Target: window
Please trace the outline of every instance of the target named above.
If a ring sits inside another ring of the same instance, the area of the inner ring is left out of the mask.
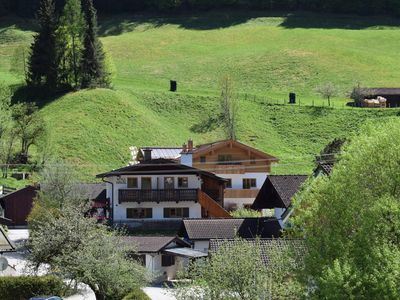
[[[152,189],[152,187],[151,178],[149,177],[143,177],[141,180],[141,189]]]
[[[250,156],[250,164],[256,164],[256,160],[255,156]]]
[[[189,216],[189,208],[164,208],[164,218],[188,218]]]
[[[246,178],[244,179],[243,180],[243,189],[248,189],[255,188],[257,187],[256,180],[257,179],[250,179]]]
[[[167,267],[171,266],[175,264],[175,256],[169,255],[162,255],[162,267]]]
[[[206,163],[206,157],[204,156],[200,156],[200,163]]]
[[[138,178],[134,177],[130,178],[128,178],[127,181],[127,188],[138,188]]]
[[[224,179],[226,180],[225,184],[225,188],[232,188],[232,179],[228,178],[230,179]]]
[[[164,177],[164,189],[173,189],[175,188],[174,183],[174,177]]]
[[[178,180],[178,188],[188,188],[188,177],[179,177]]]
[[[221,163],[228,162],[232,161],[232,155],[228,154],[221,154],[223,155],[218,155],[218,162]]]
[[[139,219],[152,218],[152,208],[127,208],[126,211],[127,219]]]

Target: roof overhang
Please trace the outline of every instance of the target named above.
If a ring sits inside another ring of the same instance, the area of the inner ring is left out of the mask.
[[[207,257],[208,255],[209,254],[200,251],[194,250],[190,248],[174,248],[170,249],[167,249],[163,251],[163,253],[182,257],[197,258]]]

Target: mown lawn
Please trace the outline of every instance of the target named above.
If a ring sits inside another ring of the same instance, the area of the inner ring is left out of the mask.
[[[48,127],[51,152],[76,164],[86,180],[92,180],[95,173],[125,165],[129,159],[129,145],[180,145],[191,136],[196,144],[223,138],[223,132],[215,118],[218,113],[218,81],[227,73],[235,78],[235,87],[240,99],[239,126],[239,139],[280,158],[280,164],[273,169],[277,173],[310,173],[315,155],[333,138],[348,136],[368,120],[383,122],[385,117],[397,115],[398,110],[368,110],[344,108],[347,93],[357,81],[367,86],[397,86],[400,81],[399,22],[389,18],[375,18],[320,16],[312,14],[298,14],[286,16],[282,14],[217,12],[190,16],[163,17],[130,15],[101,17],[100,30],[105,48],[113,60],[116,71],[113,90],[81,91],[60,96],[42,107],[41,111]],[[29,45],[32,34],[32,21],[13,18],[0,19],[0,80],[14,86],[22,80],[9,72],[12,55],[15,49]],[[326,103],[315,94],[315,87],[327,81],[334,82],[341,91],[340,96],[334,99],[335,108],[303,106],[313,104],[320,106]],[[301,106],[271,105],[277,101],[283,101],[291,91],[297,93]],[[170,78],[178,80],[178,94],[168,92]]]

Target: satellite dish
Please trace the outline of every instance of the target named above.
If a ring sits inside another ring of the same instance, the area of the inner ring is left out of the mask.
[[[0,272],[1,272],[8,268],[8,262],[7,258],[3,257],[5,256],[0,256]]]
[[[0,257],[0,271],[3,271],[7,269],[8,267],[8,261],[5,257],[1,256]]]

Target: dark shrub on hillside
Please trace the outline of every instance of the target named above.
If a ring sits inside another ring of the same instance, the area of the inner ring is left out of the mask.
[[[0,277],[0,300],[25,300],[30,298],[34,296],[47,295],[51,295],[64,296],[66,290],[67,290],[66,286],[61,279],[55,277],[49,276],[44,276],[40,277],[36,276],[23,276],[19,277]]]
[[[140,289],[136,289],[123,298],[123,300],[152,300]]]

